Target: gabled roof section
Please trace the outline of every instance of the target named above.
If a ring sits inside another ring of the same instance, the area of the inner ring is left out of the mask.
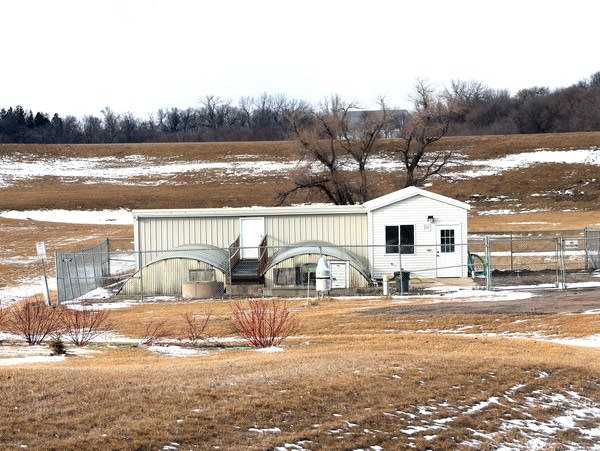
[[[447,197],[439,194],[434,193],[415,187],[408,187],[403,189],[402,189],[368,201],[363,204],[364,209],[368,212],[411,198],[417,196],[421,196],[467,210],[470,210],[470,205],[452,198]]]

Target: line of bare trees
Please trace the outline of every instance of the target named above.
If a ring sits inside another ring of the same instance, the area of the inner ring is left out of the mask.
[[[452,118],[452,135],[491,134],[539,133],[590,131],[600,130],[600,72],[596,72],[587,79],[582,80],[571,86],[554,90],[536,86],[520,90],[512,97],[508,91],[492,89],[477,81],[453,81],[447,91],[447,95],[454,105],[454,114]]]
[[[20,106],[0,109],[0,142],[27,143],[93,143],[191,141],[242,141],[287,139],[295,135],[294,124],[301,117],[318,120],[318,114],[327,114],[326,110],[315,112],[315,107],[302,100],[289,99],[282,95],[264,94],[258,97],[242,97],[237,103],[212,95],[205,96],[197,107],[160,109],[143,120],[130,113],[118,113],[107,107],[101,111],[101,116],[87,115],[81,118],[68,115],[62,118],[57,112],[51,116],[43,112],[34,113]],[[545,87],[532,87],[523,89],[512,95],[506,90],[492,89],[477,81],[453,81],[443,94],[453,108],[447,133],[456,135],[534,133],[600,130],[600,71],[587,78],[569,87],[552,90]]]
[[[51,117],[42,112],[34,113],[18,106],[0,110],[0,142],[31,143],[106,143],[202,141],[236,141],[281,140],[289,137],[290,125],[288,119],[295,112],[309,111],[310,107],[308,103],[283,96],[265,94],[257,98],[243,97],[236,106],[230,101],[211,95],[205,96],[201,101],[199,107],[182,109],[176,107],[161,109],[142,120],[131,113],[120,114],[107,107],[101,111],[101,116],[87,115],[80,119],[73,116],[67,116],[63,118],[56,113]]]

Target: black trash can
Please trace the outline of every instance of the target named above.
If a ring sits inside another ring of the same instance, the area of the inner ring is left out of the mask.
[[[396,293],[408,293],[409,287],[410,272],[406,271],[399,271],[394,273],[394,277],[396,284]]]

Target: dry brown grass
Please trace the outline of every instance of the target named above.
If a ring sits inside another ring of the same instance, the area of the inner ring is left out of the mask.
[[[179,358],[155,354],[137,345],[98,345],[91,356],[70,356],[60,363],[0,368],[0,447],[10,449],[26,446],[30,449],[159,449],[175,441],[180,449],[270,449],[287,443],[304,445],[307,449],[357,449],[378,445],[386,449],[425,448],[440,449],[456,448],[463,440],[479,440],[479,449],[492,449],[503,441],[526,445],[528,438],[518,429],[501,432],[502,420],[533,418],[543,422],[562,410],[527,402],[543,395],[577,392],[595,406],[600,400],[600,351],[520,338],[535,333],[558,337],[595,335],[600,327],[595,315],[539,314],[532,303],[531,311],[523,314],[396,314],[372,309],[395,306],[393,299],[341,300],[324,300],[313,306],[299,300],[288,303],[301,321],[298,335],[284,341],[285,352],[263,354],[252,350],[208,348],[207,355]],[[65,185],[53,177],[36,180],[1,190],[0,209],[59,208],[129,208],[270,205],[274,190],[286,183],[285,174],[244,181],[234,179],[205,183],[188,176],[177,177],[182,186],[134,187],[111,185]],[[536,229],[572,229],[600,223],[600,215],[593,203],[598,191],[590,191],[590,199],[540,199],[529,195],[550,188],[565,188],[578,183],[578,178],[598,178],[594,168],[582,166],[570,174],[558,166],[547,166],[485,179],[449,183],[437,180],[433,190],[465,200],[474,192],[486,195],[517,194],[528,209],[543,206],[553,211],[505,216],[471,216],[470,231]],[[43,146],[0,145],[0,153],[37,152],[50,155],[109,156],[140,154],[179,160],[211,159],[252,153],[270,158],[290,158],[294,151],[289,143],[182,144]],[[0,219],[0,247],[4,258],[34,255],[34,241],[45,240],[48,253],[94,244],[106,235],[131,238],[131,227],[56,224]],[[182,312],[212,313],[206,334],[217,337],[231,336],[231,301],[143,304],[110,312],[118,333],[141,339],[147,322],[163,319],[177,328],[183,325]],[[587,147],[600,144],[600,133],[448,138],[439,145],[455,148],[477,159],[543,147],[556,148]],[[584,448],[592,444],[574,427],[551,438],[548,448],[559,448],[571,440]],[[15,284],[25,271],[22,264],[0,263],[0,286]],[[377,195],[398,187],[396,181],[387,176],[376,177]],[[468,409],[493,397],[501,400],[470,414]],[[441,428],[406,432],[451,417]],[[493,434],[489,439],[473,435],[473,430]],[[251,430],[278,427],[280,432],[258,432]],[[589,211],[560,212],[572,206]],[[511,222],[544,222],[534,226]]]
[[[276,193],[289,187],[291,173],[285,173],[242,179],[234,175],[216,180],[208,169],[201,175],[180,174],[169,179],[178,185],[144,186],[131,186],[119,184],[77,185],[77,189],[55,177],[48,177],[22,182],[1,190],[0,209],[57,208],[84,209],[118,208],[174,208],[267,205],[274,205]],[[565,197],[534,198],[530,195],[547,189],[576,188],[581,181],[600,177],[598,167],[583,167],[577,168],[555,165],[544,165],[521,171],[510,171],[500,176],[449,183],[443,180],[435,180],[432,190],[466,201],[472,193],[494,196],[503,195],[517,198],[523,209],[539,208],[566,209],[577,205],[579,209],[595,209],[598,186],[586,186],[586,196],[573,198]],[[167,161],[211,161],[227,159],[235,160],[238,155],[251,155],[257,159],[293,161],[297,158],[294,142],[281,141],[277,142],[193,143],[86,145],[22,145],[0,144],[0,155],[17,153],[52,156],[114,156],[143,155]],[[584,148],[600,145],[600,132],[535,135],[515,135],[448,137],[437,144],[440,148],[457,150],[471,159],[491,158],[513,153],[540,148],[562,149],[567,148]],[[402,187],[401,177],[373,173],[371,183],[375,197]],[[475,203],[477,208],[485,209],[498,207]]]
[[[402,449],[412,442],[418,446],[439,449],[456,446],[461,440],[474,438],[470,430],[497,432],[502,418],[523,418],[526,414],[542,420],[560,412],[529,405],[524,400],[539,391],[550,394],[571,390],[598,402],[600,398],[597,382],[600,378],[599,350],[571,348],[536,341],[479,336],[462,336],[411,332],[422,329],[453,329],[469,324],[479,324],[483,330],[530,331],[553,324],[568,330],[575,317],[592,328],[591,316],[533,315],[494,318],[450,316],[370,315],[369,309],[393,304],[393,300],[376,300],[322,301],[316,308],[299,301],[293,305],[301,324],[299,335],[284,342],[285,352],[263,354],[252,350],[212,349],[204,356],[178,358],[156,355],[140,347],[97,347],[98,353],[90,357],[69,357],[62,363],[0,368],[1,394],[0,442],[4,448],[26,445],[33,449],[158,449],[175,441],[182,449],[241,448],[269,449],[289,443],[303,443],[307,449],[353,449],[379,445],[387,449]],[[227,303],[194,303],[142,305],[112,312],[121,331],[134,331],[130,326],[148,317],[178,318],[183,311],[203,311],[209,305],[215,317],[227,317],[229,310]],[[427,430],[410,434],[403,432],[430,419],[455,418],[439,430]],[[464,411],[496,395],[502,401],[468,415]],[[511,394],[514,404],[503,398],[503,394],[520,383],[527,386]],[[219,322],[209,333],[228,335],[227,328]],[[281,432],[256,432],[251,429],[276,428]],[[575,431],[575,442],[586,443]],[[524,443],[521,435],[513,431],[512,436]],[[408,415],[416,415],[420,420],[412,421]],[[428,415],[418,414],[424,409],[431,411]]]
[[[48,269],[50,273],[54,275],[54,262],[52,258],[57,251],[71,251],[95,245],[100,241],[108,237],[123,242],[132,239],[132,230],[131,226],[71,224],[0,218],[0,254],[2,258],[0,262],[0,288],[9,285],[14,285],[15,281],[21,280],[31,274],[42,275],[42,268],[41,261],[34,258],[36,254],[35,243],[39,241],[44,241],[46,246]],[[15,259],[20,262],[11,263],[11,259]],[[31,259],[27,262],[22,261]]]

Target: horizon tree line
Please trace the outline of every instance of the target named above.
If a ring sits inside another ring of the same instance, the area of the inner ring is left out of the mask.
[[[62,117],[57,113],[34,112],[19,105],[0,109],[0,143],[115,143],[278,140],[297,139],[297,126],[304,121],[313,121],[327,112],[323,105],[315,106],[303,100],[291,99],[282,94],[274,95],[265,93],[258,97],[242,97],[236,103],[214,95],[205,95],[196,107],[181,108],[173,107],[160,109],[143,120],[132,113],[117,113],[107,106],[101,112],[101,116],[87,115],[80,118],[70,115]],[[506,90],[489,88],[481,82],[454,80],[441,94],[447,104],[452,106],[445,135],[462,135],[570,132],[600,130],[600,71],[568,87],[551,90],[546,87],[535,86],[523,89],[512,95]],[[388,110],[388,114],[395,113],[400,123],[417,111]],[[360,105],[352,104],[353,112],[360,112]],[[385,137],[390,130],[380,130]]]

